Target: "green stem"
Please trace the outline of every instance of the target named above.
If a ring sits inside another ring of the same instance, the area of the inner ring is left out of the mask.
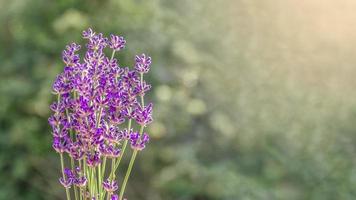
[[[114,171],[116,171],[120,164],[123,156],[125,152],[128,141],[126,139],[123,145],[122,150],[122,151],[118,159],[118,163],[117,161],[115,168],[114,169]],[[129,119],[127,131],[128,131],[129,134],[130,132],[132,121],[132,119]],[[129,112],[131,112],[131,108],[130,107]]]
[[[103,160],[102,173],[103,177],[102,175],[102,180],[104,178],[106,169],[106,165],[107,157],[104,157]]]
[[[126,186],[128,179],[132,170],[133,165],[137,154],[137,150],[134,150],[134,151],[131,158],[128,169],[125,176],[123,183],[121,187],[119,196],[119,200],[122,200],[123,196]]]
[[[121,154],[118,159],[118,161],[115,166],[114,171],[116,171],[119,166],[122,159],[123,155],[125,152],[126,147],[128,142],[126,139],[123,145]]]
[[[120,190],[119,200],[122,200],[123,196],[126,186],[128,179],[132,170],[133,165],[135,161],[136,155],[137,157],[138,150],[135,149],[133,152],[132,157],[131,157],[127,172],[126,172],[124,180]],[[144,126],[141,126],[139,134],[140,134],[140,136],[142,135],[144,128]]]
[[[113,50],[110,60],[111,61],[114,57],[116,51],[114,50]]]
[[[102,107],[100,107],[99,112],[97,115],[96,128],[98,128],[101,118],[102,111]]]
[[[62,173],[64,181],[66,181],[66,179],[64,171],[64,164],[63,153],[60,153],[60,157],[61,165]],[[65,188],[66,192],[67,200],[71,200],[69,190],[68,188]]]
[[[92,186],[94,186],[93,182],[94,184],[94,173],[92,172],[94,172],[92,168],[90,167],[89,166],[90,174],[90,191],[91,197],[90,197],[91,199],[94,195],[94,187]]]
[[[105,156],[103,160],[103,165],[101,171],[102,171],[101,184],[101,186],[105,175],[106,169],[106,163],[107,159]],[[107,191],[100,190],[103,192],[99,195],[101,195],[100,199],[104,199],[105,195],[105,192]]]
[[[78,195],[76,186],[74,184],[73,187],[75,198],[75,200],[79,199],[78,198]],[[74,165],[74,161],[72,157],[70,157],[72,171],[74,171],[75,170]]]
[[[96,200],[98,197],[97,198],[98,190],[97,184],[97,180],[96,176],[97,178],[96,169],[97,168],[93,167],[94,174],[93,172],[94,176],[93,177],[94,182],[93,180],[94,184],[94,192],[95,190],[94,194]]]
[[[82,188],[79,188],[79,199],[82,200],[83,194],[82,192]],[[78,160],[79,164],[79,167],[81,171],[82,169],[82,167],[81,160]],[[80,176],[84,175],[80,172]]]
[[[102,185],[101,179],[102,181],[101,163],[98,165],[98,181],[99,195],[99,199],[101,198],[102,190],[101,184]]]
[[[83,162],[83,167],[84,175],[85,175],[87,179],[87,183],[85,187],[84,188],[84,199],[87,200],[87,189],[88,189],[90,193],[90,184],[91,182],[89,176],[90,178],[89,173],[89,171],[87,167],[86,158],[87,157],[84,157]]]
[[[103,162],[103,166],[102,164],[101,168],[100,172],[101,170],[100,185],[100,192],[101,190],[100,195],[100,199],[103,199],[105,195],[105,189],[103,192],[102,187],[102,186],[104,179],[106,168],[106,157],[104,157]]]
[[[110,177],[112,177],[113,180],[115,178],[115,174],[114,170],[115,166],[115,158],[112,158],[111,170],[111,174]]]

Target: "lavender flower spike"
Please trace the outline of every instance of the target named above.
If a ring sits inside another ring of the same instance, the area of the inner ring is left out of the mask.
[[[152,114],[153,105],[151,102],[150,104],[144,107],[140,105],[136,107],[135,112],[135,119],[137,123],[143,126],[145,126],[149,124],[153,121]]]
[[[148,73],[148,72],[150,69],[151,61],[151,57],[147,56],[144,54],[140,55],[136,55],[135,62],[136,60],[135,69],[138,73]]]
[[[149,137],[147,133],[143,133],[142,138],[141,135],[138,133],[132,133],[130,136],[131,145],[132,149],[136,150],[141,151],[145,148],[146,143],[150,142],[149,141]]]
[[[110,48],[116,51],[118,51],[124,48],[126,43],[126,42],[122,36],[118,36],[111,34],[110,36],[111,40],[110,38],[109,44]]]
[[[64,171],[65,177],[63,177],[59,178],[60,183],[64,186],[62,187],[69,188],[72,186],[74,178],[73,180],[73,174],[70,169],[66,168]]]
[[[103,182],[103,187],[107,192],[111,194],[112,193],[118,189],[118,185],[116,181],[107,179],[107,180]]]

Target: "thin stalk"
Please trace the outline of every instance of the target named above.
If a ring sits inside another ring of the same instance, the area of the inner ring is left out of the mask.
[[[91,180],[90,183],[91,181],[90,186],[91,190],[90,188],[91,198],[94,196],[94,186],[93,188],[94,184],[94,172],[92,168],[90,167],[89,166],[90,174],[91,174],[90,179]]]
[[[115,179],[115,175],[114,177],[116,171],[119,166],[123,156],[125,152],[126,147],[128,142],[129,141],[125,140],[122,150],[121,154],[120,155],[116,164],[115,164],[111,166],[115,166],[112,170],[109,177],[111,180]],[[130,131],[132,123],[132,119],[129,119],[128,123],[128,127],[127,128],[128,132]],[[109,193],[107,196],[108,200],[110,197]],[[105,192],[104,190],[104,194],[105,196]],[[131,108],[130,111],[131,113]]]
[[[103,180],[105,175],[106,167],[107,158],[105,156],[103,160],[103,165],[101,171],[102,171],[101,184],[102,186]],[[103,199],[105,196],[105,192],[107,191],[100,190],[103,192],[99,195],[101,195],[100,199]]]
[[[126,139],[123,145],[122,150],[122,151],[118,159],[118,163],[117,161],[115,168],[114,169],[115,172],[119,166],[123,156],[125,152],[126,147],[128,142]],[[128,132],[128,134],[131,128],[132,119],[129,119],[128,124],[128,129],[127,127]],[[131,112],[131,107],[130,110],[129,112]]]
[[[107,159],[105,156],[103,159],[103,163],[102,167],[101,171],[102,169],[102,176],[103,174],[102,179],[105,175],[106,167],[106,163]]]
[[[126,147],[128,142],[126,139],[123,145],[121,154],[118,159],[118,161],[115,166],[114,171],[116,171],[119,166],[122,159],[123,155],[125,152]]]
[[[87,183],[85,187],[84,188],[84,199],[86,200],[87,198],[86,199],[87,193],[87,187],[90,192],[90,181],[89,176],[90,178],[89,174],[89,170],[88,172],[86,161],[86,157],[84,157],[83,164],[84,171],[84,175],[85,175],[87,179]]]
[[[115,160],[113,157],[111,167],[111,173],[110,178],[111,176],[114,180],[115,177],[115,173],[114,171],[115,165]]]
[[[127,172],[126,172],[124,180],[120,190],[119,200],[122,200],[123,196],[126,186],[127,182],[132,170],[133,165],[135,161],[136,156],[137,156],[138,151],[136,148],[133,152],[132,157],[131,157]],[[142,135],[144,128],[144,126],[141,126],[139,134]]]
[[[79,188],[79,193],[80,197],[79,195],[79,200],[82,200],[83,196],[83,192],[82,188]]]
[[[94,184],[94,195],[97,200],[98,189],[97,186],[97,180],[96,175],[97,177],[96,172],[96,168],[95,167],[93,168],[94,174],[93,172],[94,177],[93,175],[94,181],[93,180]]]
[[[73,187],[75,198],[75,200],[79,199],[78,198],[78,195],[76,186],[74,184]],[[72,157],[70,157],[71,167],[73,172],[75,170],[74,167],[74,161]]]
[[[101,118],[102,111],[102,107],[100,107],[99,112],[97,115],[96,128],[98,128]]]
[[[60,157],[62,172],[63,178],[65,182],[66,180],[66,179],[64,171],[64,164],[63,153],[60,153]],[[67,188],[65,188],[66,192],[67,200],[71,200],[70,193],[69,194],[69,189]]]
[[[83,195],[82,188],[79,188],[79,199],[82,200]],[[80,171],[81,169],[82,171],[82,167],[81,160],[78,160],[79,164]],[[82,176],[82,173],[80,173],[80,176]]]
[[[98,183],[99,195],[99,200],[102,192],[102,189],[101,184],[102,186],[101,179],[102,181],[101,163],[99,163],[98,168]]]
[[[114,57],[116,51],[114,50],[113,50],[110,60],[111,61]]]
[[[121,187],[119,196],[119,200],[122,200],[123,196],[126,186],[127,182],[131,172],[137,153],[137,150],[134,150],[134,151],[131,158],[128,169],[125,176],[123,183]]]

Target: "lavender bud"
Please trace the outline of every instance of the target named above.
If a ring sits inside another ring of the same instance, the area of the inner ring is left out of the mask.
[[[87,28],[89,29],[83,31],[82,34],[83,38],[88,39],[92,38],[95,34],[91,28]]]
[[[70,179],[64,179],[62,176],[60,179],[59,177],[59,182],[64,186],[62,187],[69,188],[70,188],[73,183],[73,179],[69,178]]]
[[[135,62],[136,60],[135,66],[135,70],[139,73],[148,73],[148,72],[150,69],[151,61],[151,57],[147,56],[144,54],[140,55],[136,55]]]
[[[137,123],[143,126],[145,126],[149,124],[153,121],[152,114],[152,112],[153,104],[151,103],[144,107],[143,107],[140,105],[139,105],[136,107],[134,116]]]
[[[141,137],[140,134],[136,132],[130,134],[131,147],[132,149],[140,151],[144,149],[146,144],[147,143],[149,142],[149,138],[148,134],[144,133],[143,134]]]
[[[116,181],[115,180],[111,180],[111,182],[108,178],[107,180],[103,181],[103,184],[102,182],[103,187],[108,193],[112,193],[118,189],[118,185]]]
[[[86,186],[87,182],[87,178],[84,176],[80,177],[79,177],[74,180],[74,184],[77,186],[82,188]]]
[[[126,43],[126,42],[123,37],[119,36],[118,36],[111,34],[110,37],[111,38],[109,42],[109,44],[110,48],[116,51],[118,51],[124,48]]]
[[[116,195],[112,195],[111,198],[111,200],[118,200],[119,199],[118,195],[114,194]]]

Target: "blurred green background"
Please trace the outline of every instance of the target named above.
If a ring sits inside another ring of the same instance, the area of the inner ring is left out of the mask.
[[[21,200],[64,199],[64,191],[58,182],[59,170],[59,157],[51,148],[51,136],[47,119],[50,114],[48,106],[52,99],[51,85],[57,73],[62,70],[61,52],[66,44],[73,41],[83,44],[81,31],[89,27],[106,34],[113,33],[123,35],[127,41],[127,47],[118,57],[122,65],[133,65],[134,54],[144,52],[153,57],[152,71],[148,78],[154,87],[149,97],[155,104],[155,121],[149,129],[152,139],[147,149],[139,155],[126,193],[130,200],[276,200],[356,200],[356,2],[352,0],[218,0],[110,0],[0,0],[0,200]]]

